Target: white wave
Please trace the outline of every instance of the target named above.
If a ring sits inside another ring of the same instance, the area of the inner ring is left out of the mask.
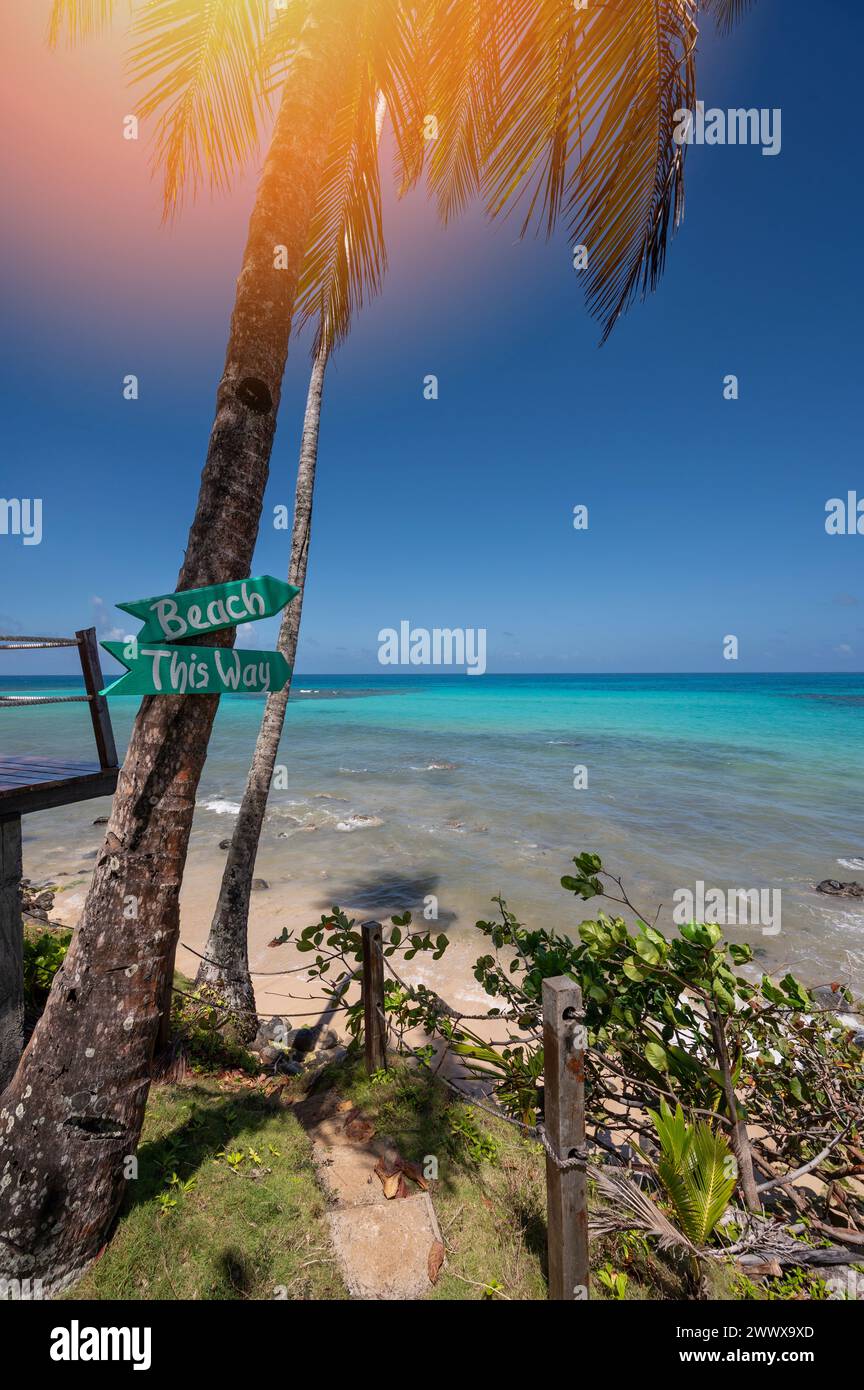
[[[864,871],[864,858],[837,858],[837,864],[853,871]]]
[[[198,803],[199,806],[212,812],[219,815],[237,815],[241,809],[240,803],[218,798],[212,798]]]
[[[352,814],[345,819],[337,822],[335,829],[342,832],[349,832],[377,827],[384,823],[380,817]]]

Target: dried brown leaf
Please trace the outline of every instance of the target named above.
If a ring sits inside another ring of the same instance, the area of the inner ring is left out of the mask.
[[[436,1284],[438,1279],[439,1274],[444,1262],[444,1257],[445,1253],[443,1244],[439,1241],[435,1241],[431,1246],[429,1250],[427,1262],[427,1271],[429,1280],[432,1285]]]

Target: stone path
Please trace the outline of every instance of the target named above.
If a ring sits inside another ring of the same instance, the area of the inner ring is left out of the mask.
[[[374,1300],[415,1300],[430,1292],[445,1254],[431,1196],[407,1180],[402,1190],[408,1189],[411,1195],[388,1199],[375,1166],[388,1173],[397,1170],[400,1157],[392,1140],[372,1133],[370,1125],[333,1091],[301,1102],[293,1111],[313,1142],[313,1156],[322,1185],[333,1203],[329,1216],[332,1240],[346,1285],[354,1298]],[[395,1175],[390,1188],[399,1184]]]

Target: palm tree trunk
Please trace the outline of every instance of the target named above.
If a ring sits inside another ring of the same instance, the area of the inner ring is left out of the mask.
[[[66,1287],[101,1249],[119,1206],[141,1129],[165,978],[179,931],[178,899],[196,796],[218,697],[145,697],[138,714],[78,932],[33,1037],[0,1101],[0,1277],[40,1277],[48,1293]],[[353,45],[348,5],[316,5],[285,89],[251,219],[232,317],[226,360],[194,519],[178,584],[184,588],[238,579],[249,574],[267,477],[297,285],[335,109],[340,71]],[[274,269],[274,248],[284,245],[286,269]],[[210,638],[213,644],[232,645],[233,629]]]
[[[234,1014],[234,1025],[240,1038],[250,1042],[257,1029],[255,997],[248,965],[248,919],[252,877],[290,691],[290,681],[284,690],[268,697],[227,859],[203,960],[197,970],[196,985],[212,987]],[[307,567],[324,380],[329,353],[326,329],[322,324],[322,345],[315,358],[309,385],[297,476],[288,581],[302,591],[283,614],[277,646],[293,669],[295,661]],[[380,143],[387,102],[379,92],[375,115],[376,142]]]
[[[290,692],[290,680],[284,689],[268,696],[240,809],[234,830],[203,960],[198,968],[196,984],[214,987],[225,1004],[235,1012],[235,1029],[247,1042],[254,1036],[257,1028],[254,993],[249,972],[247,923],[253,871]],[[315,358],[309,384],[297,476],[288,581],[301,591],[283,612],[277,646],[293,669],[299,633],[310,537],[323,386],[329,351],[324,345]]]

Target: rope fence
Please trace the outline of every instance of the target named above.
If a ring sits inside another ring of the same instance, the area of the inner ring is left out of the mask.
[[[5,635],[0,635],[0,650],[35,649],[42,648],[71,647],[78,646],[77,638],[40,637]]]
[[[40,705],[79,702],[89,703],[92,697],[86,695],[60,696],[22,696],[18,697],[0,696],[0,706]]]

